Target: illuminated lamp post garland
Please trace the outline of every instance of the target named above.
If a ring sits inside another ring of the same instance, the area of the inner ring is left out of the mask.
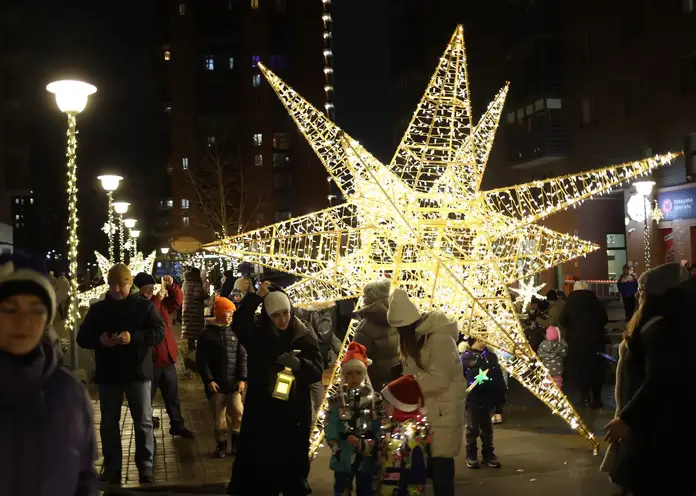
[[[123,220],[124,227],[128,229],[129,237],[128,241],[126,243],[130,249],[130,253],[131,259],[134,257],[137,252],[135,248],[136,243],[133,239],[132,233],[137,223],[137,219],[129,218]]]
[[[78,246],[77,171],[77,114],[83,111],[87,104],[89,96],[96,92],[96,87],[85,82],[70,80],[64,80],[51,83],[46,87],[47,91],[54,94],[58,108],[67,115],[68,122],[67,135],[67,185],[68,207],[68,254],[70,281],[68,310],[65,325],[70,334],[71,348],[71,367],[76,371],[78,366],[78,357],[76,339],[78,312],[77,302],[78,298],[77,264]]]
[[[467,336],[477,337],[510,355],[500,361],[506,370],[597,449],[598,443],[527,342],[508,290],[509,285],[597,249],[596,245],[533,223],[590,199],[673,160],[674,153],[592,171],[495,190],[482,191],[480,186],[507,94],[507,87],[502,89],[475,126],[471,119],[463,30],[460,26],[452,37],[391,163],[385,166],[264,66],[258,65],[347,200],[344,204],[204,245],[205,250],[305,277],[286,291],[299,307],[360,296],[364,284],[389,274],[393,286],[404,287],[422,311],[443,310]],[[327,402],[325,398],[312,431],[309,456],[315,455],[322,439]],[[358,324],[354,320],[348,331],[326,395],[332,395],[339,387],[339,364]]]
[[[130,229],[131,243],[131,260],[136,256],[137,250],[137,240],[139,237],[141,233],[141,231],[136,229],[132,229],[131,231]]]
[[[115,212],[119,215],[119,262],[125,263],[125,227],[123,215],[127,213],[130,205],[130,203],[126,202],[114,202],[113,204]]]
[[[98,177],[104,190],[107,191],[108,207],[108,216],[106,228],[109,245],[109,260],[113,265],[115,256],[114,247],[114,236],[115,230],[113,204],[113,192],[118,189],[120,182],[123,178],[121,176],[113,175],[102,175]]]

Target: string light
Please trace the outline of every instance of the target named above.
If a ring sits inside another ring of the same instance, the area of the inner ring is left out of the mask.
[[[521,312],[525,314],[533,298],[544,300],[547,298],[537,292],[547,284],[543,283],[537,286],[534,286],[534,278],[531,278],[527,281],[518,281],[519,288],[510,288],[510,290],[518,294],[515,303],[522,303]]]
[[[671,154],[592,171],[490,191],[479,190],[508,90],[507,86],[500,91],[476,126],[472,124],[463,30],[460,25],[453,36],[390,164],[386,167],[263,65],[259,67],[347,200],[344,204],[204,245],[206,250],[305,277],[287,290],[298,306],[359,296],[366,283],[388,275],[394,286],[404,287],[422,311],[443,310],[465,335],[478,338],[502,351],[501,364],[514,377],[597,449],[598,443],[527,342],[507,286],[597,249],[597,245],[532,223],[603,193],[670,161],[677,155]],[[358,324],[351,322],[325,398],[312,431],[310,455],[314,456],[322,440],[328,397],[336,393],[340,380],[340,362]]]
[[[67,115],[68,119],[67,142],[67,185],[68,207],[68,252],[70,280],[70,295],[67,315],[64,327],[72,333],[76,325],[78,317],[78,289],[77,266],[78,246],[79,242],[77,230],[78,226],[77,205],[77,164],[76,160],[77,144],[76,113],[70,111]]]
[[[332,95],[334,90],[333,83],[334,83],[333,72],[333,54],[332,47],[333,43],[332,36],[332,31],[333,21],[331,15],[331,0],[322,0],[323,46],[323,56],[324,66],[323,71],[325,79],[324,89],[326,98],[324,106],[326,114],[330,120],[334,120],[335,116],[335,112]]]
[[[108,224],[109,228],[108,232],[109,252],[109,259],[113,264],[115,255],[114,248],[114,238],[115,228],[114,223],[113,200],[113,194],[112,190],[107,192],[108,202]]]

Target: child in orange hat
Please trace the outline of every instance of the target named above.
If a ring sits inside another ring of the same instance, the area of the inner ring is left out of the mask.
[[[374,492],[375,475],[377,471],[376,454],[380,437],[381,423],[384,415],[379,403],[379,395],[374,393],[367,378],[367,367],[373,362],[366,356],[366,348],[359,343],[351,342],[341,363],[342,383],[337,393],[328,398],[330,409],[325,427],[325,437],[332,452],[329,468],[334,471],[334,496],[340,496],[351,493],[354,479],[356,496],[372,496]]]
[[[236,438],[240,429],[243,411],[242,394],[246,388],[247,368],[247,353],[230,327],[236,307],[232,301],[223,297],[216,297],[214,301],[214,320],[208,322],[199,336],[196,365],[204,385],[214,423],[216,442],[215,456],[222,458],[229,452],[235,452]]]

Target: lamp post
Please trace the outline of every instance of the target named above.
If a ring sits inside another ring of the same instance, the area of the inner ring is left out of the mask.
[[[648,210],[650,203],[650,197],[655,181],[641,181],[633,184],[636,189],[637,194],[641,197],[644,211],[643,214],[644,254],[644,258],[645,270],[650,269],[651,263],[650,243],[649,234],[649,221]]]
[[[124,178],[120,176],[114,175],[102,175],[97,177],[100,181],[103,189],[107,192],[108,204],[108,229],[109,251],[109,260],[112,265],[114,262],[114,235],[113,202],[113,192],[118,189],[120,181]]]
[[[77,129],[76,116],[86,108],[89,96],[96,92],[96,87],[83,81],[63,80],[50,83],[45,90],[55,95],[56,103],[59,109],[67,115],[68,124],[67,133],[67,167],[68,219],[68,254],[70,278],[69,304],[65,326],[70,331],[71,347],[71,367],[77,371],[78,361],[76,338],[76,326],[78,318],[78,308],[77,304],[78,294],[77,269],[78,242],[77,229],[78,224],[77,207],[77,164],[76,160],[77,146]]]
[[[170,249],[169,247],[162,247],[160,250],[163,255],[167,255],[169,253]]]
[[[136,229],[131,229],[133,230],[130,230],[131,241],[132,251],[132,257],[136,257],[135,256],[137,252],[137,240],[139,237],[141,233],[141,231]]]
[[[119,261],[125,264],[125,233],[124,220],[123,215],[127,213],[130,205],[130,203],[126,202],[114,202],[113,205],[115,211],[119,216]]]
[[[129,237],[133,238],[132,237],[132,231],[137,223],[137,220],[132,218],[126,218],[128,219],[124,219],[124,226],[128,229],[129,233]],[[135,256],[136,251],[132,249],[133,245],[133,241],[131,238],[131,244],[130,242],[131,248],[131,257]]]

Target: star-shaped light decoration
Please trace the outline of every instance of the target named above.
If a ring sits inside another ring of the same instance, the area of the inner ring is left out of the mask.
[[[211,243],[204,249],[305,277],[287,291],[298,306],[361,296],[363,285],[389,274],[393,285],[404,288],[423,311],[442,310],[457,323],[462,334],[478,338],[510,354],[500,362],[518,380],[597,449],[598,443],[527,343],[508,290],[508,285],[600,248],[594,244],[533,224],[541,219],[590,199],[672,160],[677,155],[669,154],[573,175],[482,192],[480,186],[508,90],[503,87],[475,126],[472,119],[463,31],[458,26],[390,164],[385,166],[262,64],[258,65],[347,200],[344,204]],[[313,430],[309,454],[314,455],[321,442],[327,403],[325,399]],[[337,364],[326,396],[336,393],[340,380]],[[342,357],[358,323],[354,319],[343,342]]]
[[[547,284],[543,283],[537,286],[534,286],[534,278],[532,277],[526,282],[522,280],[518,282],[518,288],[511,287],[510,290],[516,293],[518,296],[515,300],[515,304],[522,302],[521,312],[525,314],[533,298],[544,300],[547,298],[538,292]]]
[[[480,370],[478,374],[474,377],[474,382],[467,388],[466,392],[471,392],[477,385],[481,385],[483,382],[491,380],[487,375],[489,371],[487,368],[484,372],[484,370]]]
[[[91,301],[95,299],[100,299],[107,293],[109,288],[108,281],[108,274],[109,270],[113,264],[96,250],[95,253],[98,266],[102,274],[104,284],[95,287],[78,294],[78,301],[79,307],[89,307]],[[139,252],[131,259],[129,267],[133,276],[141,272],[151,273],[156,257],[156,251],[153,251],[147,258],[143,258],[143,254]],[[157,294],[161,288],[161,284],[155,284],[153,293]]]
[[[658,223],[664,218],[664,214],[663,212],[657,204],[657,202],[655,202],[654,207],[650,210],[650,215],[653,221]]]

